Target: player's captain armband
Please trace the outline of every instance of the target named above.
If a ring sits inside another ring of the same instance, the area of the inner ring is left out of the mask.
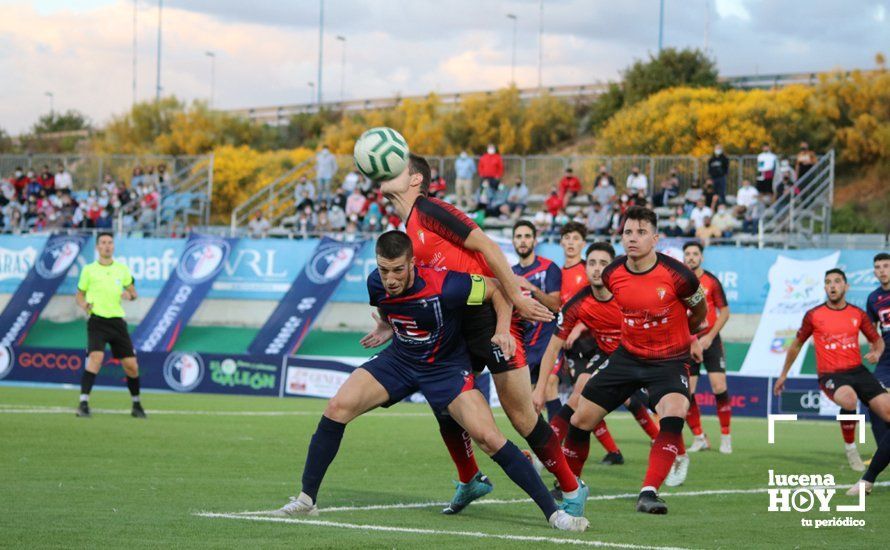
[[[705,299],[705,293],[703,288],[700,284],[696,291],[689,297],[684,300],[687,306],[692,307],[696,306],[700,302]]]
[[[479,275],[470,275],[471,285],[469,295],[467,301],[467,305],[480,305],[484,302],[486,286],[484,278]]]

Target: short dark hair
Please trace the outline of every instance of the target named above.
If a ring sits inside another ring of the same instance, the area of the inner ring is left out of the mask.
[[[689,241],[684,244],[683,249],[684,253],[687,248],[693,247],[697,247],[699,249],[700,253],[703,253],[704,247],[704,245],[699,241]]]
[[[105,231],[97,233],[96,239],[97,243],[101,238],[106,236],[112,239],[113,241],[114,237],[114,236],[112,232]]]
[[[428,161],[423,157],[409,152],[409,166],[408,164],[409,175],[419,174],[422,176],[421,189],[421,194],[425,196],[428,195],[431,178],[431,170]]]
[[[533,223],[527,220],[522,219],[517,221],[514,225],[512,230],[513,235],[517,229],[521,227],[526,227],[530,229],[534,237],[538,236],[537,235],[537,230]]]
[[[646,221],[650,223],[657,232],[657,216],[654,211],[644,206],[635,205],[628,208],[625,214],[625,223],[630,220],[642,221]]]
[[[834,269],[830,269],[825,272],[825,275],[826,279],[829,275],[833,274],[837,274],[841,276],[845,283],[847,282],[847,278],[845,273],[842,269],[838,268],[832,268]]]
[[[890,253],[882,252],[880,253],[879,253],[874,256],[873,263],[875,263],[879,261],[890,260]]]
[[[596,251],[601,251],[605,252],[609,254],[610,258],[614,260],[616,253],[614,247],[608,242],[602,241],[592,243],[586,250],[584,257],[587,258],[591,252]]]
[[[571,221],[562,226],[560,233],[560,236],[563,237],[568,234],[574,232],[579,233],[582,239],[586,239],[587,234],[587,230],[585,226],[579,222]]]
[[[378,237],[375,248],[375,254],[386,259],[392,260],[401,258],[406,256],[410,259],[413,255],[413,246],[411,241],[406,233],[396,230],[392,230],[383,233]]]

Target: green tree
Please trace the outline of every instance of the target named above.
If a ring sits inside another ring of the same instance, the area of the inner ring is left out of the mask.
[[[7,134],[3,128],[0,128],[0,153],[9,153],[13,152],[13,145],[11,137]]]
[[[69,110],[64,112],[53,112],[41,116],[33,126],[31,132],[38,135],[48,133],[71,131],[85,130],[89,129],[91,125],[89,119],[77,110]]]
[[[625,104],[632,105],[663,89],[675,87],[713,87],[718,85],[718,73],[715,61],[707,57],[702,51],[695,49],[677,50],[673,48],[666,48],[656,56],[650,56],[648,61],[638,60],[623,73],[623,92]]]

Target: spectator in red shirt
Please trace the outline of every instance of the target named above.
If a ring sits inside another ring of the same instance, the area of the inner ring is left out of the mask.
[[[495,180],[490,184],[496,187],[504,173],[504,166],[502,156],[498,153],[494,144],[489,144],[487,148],[487,152],[481,156],[478,166],[478,173],[481,179]]]
[[[562,199],[564,208],[568,206],[569,202],[579,194],[581,190],[581,182],[573,173],[573,169],[569,167],[565,169],[565,173],[558,186],[560,200]]]
[[[43,189],[49,194],[55,194],[55,178],[48,165],[43,165],[43,170],[40,175],[37,179]]]
[[[446,193],[447,185],[445,178],[440,176],[436,168],[431,168],[431,177],[429,189],[429,196],[436,198],[443,199]]]
[[[559,195],[556,189],[554,188],[545,202],[545,208],[551,215],[555,217],[563,207],[563,199]]]
[[[14,187],[17,196],[20,201],[24,199],[26,187],[29,181],[21,167],[16,167],[13,177],[9,180]]]

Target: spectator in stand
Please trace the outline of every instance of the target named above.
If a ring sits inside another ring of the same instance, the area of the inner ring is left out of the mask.
[[[103,208],[100,212],[100,216],[95,223],[95,227],[98,229],[112,229],[112,219],[109,211],[107,208]]]
[[[798,191],[792,178],[792,173],[789,171],[783,173],[781,178],[775,186],[775,196],[777,200],[784,195],[793,193],[797,195]]]
[[[130,184],[132,188],[137,190],[137,191],[141,188],[144,177],[144,173],[142,168],[140,165],[136,165],[133,169]]]
[[[739,228],[739,223],[725,204],[719,204],[717,207],[716,212],[711,219],[711,223],[721,231],[722,236],[727,237],[731,236],[734,231]]]
[[[331,206],[338,206],[341,210],[345,210],[346,204],[348,197],[355,189],[347,193],[345,189],[341,186],[337,193],[332,198]],[[344,222],[344,228],[345,226],[345,220]],[[358,187],[355,188],[358,189]]]
[[[58,193],[63,193],[70,194],[73,187],[73,179],[64,164],[58,162],[56,173],[54,179],[54,187]]]
[[[517,177],[513,187],[510,190],[507,197],[507,204],[510,216],[514,219],[518,219],[522,214],[526,208],[529,194],[528,188],[521,178]]]
[[[13,175],[10,179],[10,181],[14,187],[19,201],[23,201],[26,196],[26,191],[29,180],[27,176],[23,171],[22,167],[16,167]]]
[[[29,170],[27,176],[28,181],[25,190],[26,196],[37,196],[43,188],[38,180],[37,180],[34,172]]]
[[[374,182],[368,177],[363,176],[360,178],[359,187],[363,194],[368,194],[367,193],[375,188]]]
[[[605,209],[610,211],[617,199],[617,193],[614,178],[609,174],[605,165],[600,167],[599,174],[596,179],[596,183],[591,194],[594,200],[601,203]]]
[[[295,200],[298,202],[303,200],[307,195],[304,195],[304,192],[308,193],[309,198],[314,201],[316,196],[316,190],[315,185],[304,176],[301,176],[299,179],[294,191],[295,195]],[[349,193],[353,192],[349,189]]]
[[[698,199],[695,207],[690,211],[689,217],[695,229],[696,230],[702,226],[706,217],[710,219],[713,215],[712,209],[706,205],[705,199],[703,197]]]
[[[435,198],[444,199],[447,188],[447,184],[445,178],[440,176],[438,172],[438,169],[433,167],[431,170],[431,176],[428,194]]]
[[[144,185],[145,193],[140,200],[140,207],[141,211],[138,222],[141,227],[146,227],[150,225],[155,221],[156,211],[159,205],[159,195],[154,186],[150,184]],[[86,215],[91,218],[90,211]]]
[[[4,216],[4,231],[17,232],[23,228],[23,223],[22,212],[18,206],[16,206],[7,210]]]
[[[720,203],[720,199],[715,187],[713,180],[711,178],[707,178],[702,191],[703,196],[705,200],[705,204],[713,210],[716,210],[717,204]]]
[[[478,166],[478,173],[480,178],[489,180],[491,186],[496,186],[504,174],[504,167],[503,160],[500,154],[497,150],[494,144],[489,144],[487,148],[486,153],[481,156]]]
[[[708,173],[709,177],[713,182],[720,203],[725,205],[726,201],[727,178],[729,170],[729,158],[724,154],[722,144],[716,144],[714,148],[714,153],[708,161]]]
[[[366,222],[368,217],[374,217],[379,220],[382,216],[382,210],[380,204],[376,199],[376,193],[372,192],[366,193],[366,201],[360,216]]]
[[[458,207],[467,210],[474,208],[473,199],[473,178],[476,172],[476,166],[472,158],[463,150],[455,161],[455,174],[456,178],[455,185],[455,189],[457,197],[456,201]]]
[[[645,192],[641,189],[636,189],[628,193],[628,206],[641,206],[651,208],[651,205],[647,197]]]
[[[752,186],[749,180],[746,179],[742,181],[742,185],[739,189],[736,196],[736,206],[743,207],[746,209],[750,209],[753,204],[757,202],[759,193],[756,188]]]
[[[344,232],[342,236],[342,240],[346,242],[354,242],[359,238],[358,233],[358,225],[356,220],[350,219],[347,224]]]
[[[307,190],[304,190],[301,197],[296,205],[296,212],[300,211],[307,207],[314,210],[315,206],[315,202]]]
[[[759,195],[757,201],[750,208],[746,210],[744,220],[742,226],[743,231],[750,233],[757,233],[758,229],[759,221],[767,209],[769,198],[765,195]]]
[[[586,226],[590,234],[599,235],[604,235],[608,234],[611,218],[608,210],[603,207],[601,203],[594,201],[587,209],[587,213]]]
[[[800,146],[800,150],[796,156],[795,167],[796,180],[800,180],[817,162],[817,155],[811,150],[810,150],[807,142],[801,142]]]
[[[353,215],[356,216],[356,221],[365,208],[366,199],[360,189],[356,189],[347,199],[345,211],[346,216],[351,219]]]
[[[333,204],[329,213],[329,221],[332,231],[343,231],[346,226],[346,216],[342,207],[337,204]]]
[[[493,201],[495,189],[493,187],[490,179],[483,179],[477,192],[475,199],[475,205],[474,210],[478,212],[481,211],[486,212]]]
[[[316,156],[316,174],[318,189],[318,198],[321,203],[327,204],[331,197],[331,183],[338,169],[336,158],[329,150],[327,145],[323,145],[321,150]]]
[[[563,207],[563,202],[558,193],[558,189],[553,188],[545,202],[545,208],[551,216],[556,217],[558,213]]]
[[[310,232],[314,231],[315,226],[313,216],[313,212],[311,208],[305,208],[299,212],[295,225],[295,229],[298,234],[298,238],[308,238]]]
[[[660,233],[665,237],[683,237],[683,230],[679,227],[677,214],[674,211],[669,217],[667,222],[662,225],[660,223]]]
[[[391,204],[386,204],[384,211],[384,217],[388,224],[393,229],[399,229],[402,224],[401,220],[395,210],[394,206]]]
[[[686,212],[691,210],[699,200],[704,198],[704,193],[698,181],[693,181],[690,187],[686,192],[684,196],[684,204]]]
[[[558,213],[554,217],[554,225],[553,227],[554,231],[557,231],[566,224],[571,221],[570,217],[568,215],[564,210],[560,209]]]
[[[353,169],[345,176],[342,183],[340,188],[344,190],[348,196],[355,188],[359,186],[361,179],[360,175],[357,170]]]
[[[41,173],[37,178],[42,188],[50,195],[55,194],[55,178],[48,165],[45,164]]]
[[[0,180],[0,206],[4,207],[11,202],[16,201],[18,197],[17,196],[15,188],[12,183],[8,180]]]
[[[271,228],[271,224],[264,216],[262,210],[257,210],[254,215],[254,216],[248,223],[248,230],[250,238],[265,238]]]
[[[492,195],[492,199],[486,211],[486,215],[499,217],[503,219],[509,215],[510,211],[507,202],[509,190],[506,184],[502,181],[497,184]]]
[[[160,195],[168,193],[172,186],[172,177],[167,173],[165,164],[162,163],[157,166],[157,175],[156,182],[153,186],[155,191]]]
[[[149,165],[146,172],[143,176],[142,183],[142,194],[144,194],[146,187],[150,185],[153,186],[157,184],[158,180],[157,176],[155,172],[155,166]]]
[[[679,181],[672,176],[661,181],[659,191],[653,195],[653,203],[655,207],[666,207],[670,205],[670,200],[678,196],[679,194]]]
[[[773,182],[778,166],[778,157],[772,152],[769,143],[764,143],[762,147],[762,151],[757,157],[757,169],[758,173],[757,180],[757,190],[762,195],[773,195]]]
[[[117,194],[117,185],[114,180],[113,176],[109,173],[105,173],[102,186],[102,190],[106,191],[109,196]]]
[[[316,222],[315,231],[322,233],[327,233],[332,232],[333,228],[330,222],[329,214],[327,208],[323,205],[321,205],[316,215]]]
[[[705,245],[709,244],[711,239],[718,239],[722,237],[722,233],[720,229],[714,225],[712,223],[711,217],[705,215],[701,226],[696,229],[695,234],[696,238],[704,242]]]
[[[644,196],[648,196],[648,180],[646,176],[640,172],[640,168],[637,166],[633,166],[631,172],[628,176],[626,182],[626,190],[635,194],[638,191],[642,191]]]
[[[580,180],[573,174],[573,170],[571,167],[567,167],[563,176],[558,184],[558,193],[563,203],[563,208],[566,208],[569,204],[581,191],[582,186]]]

